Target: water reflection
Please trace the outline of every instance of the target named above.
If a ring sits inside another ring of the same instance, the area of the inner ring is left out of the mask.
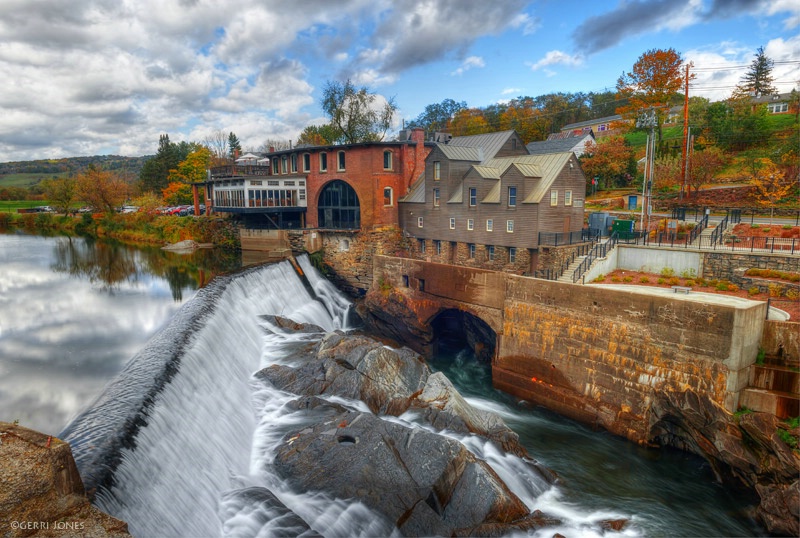
[[[238,268],[238,258],[213,251],[199,251],[185,256],[157,249],[135,249],[116,244],[79,238],[57,237],[48,238],[18,234],[0,234],[0,421],[20,420],[21,425],[55,435],[96,396],[107,382],[116,375],[131,356],[176,313],[182,302],[192,297],[196,288],[203,286],[216,274]]]

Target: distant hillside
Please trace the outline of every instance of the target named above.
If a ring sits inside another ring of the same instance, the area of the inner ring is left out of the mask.
[[[99,156],[75,157],[57,159],[9,162],[0,163],[0,187],[5,186],[27,187],[32,186],[45,179],[75,175],[81,172],[93,164],[101,169],[115,171],[131,182],[136,180],[143,165],[152,156],[130,157],[111,155]]]

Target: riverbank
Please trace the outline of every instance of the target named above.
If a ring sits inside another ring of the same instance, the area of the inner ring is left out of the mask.
[[[215,246],[227,249],[239,249],[238,228],[230,218],[218,216],[184,217],[158,215],[142,212],[125,214],[85,213],[79,216],[57,215],[50,213],[26,213],[20,214],[0,212],[0,230],[16,228],[43,235],[56,235],[85,236],[100,239],[111,239],[133,245],[152,245],[162,246],[186,240],[191,240],[201,243],[210,243]]]

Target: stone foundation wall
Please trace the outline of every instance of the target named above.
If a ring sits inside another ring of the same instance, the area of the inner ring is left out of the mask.
[[[764,331],[762,341],[762,347],[767,354],[783,358],[787,360],[796,362],[800,361],[800,323],[792,321],[783,322],[779,321],[770,320],[765,322]]]
[[[711,252],[704,252],[703,257],[703,277],[709,279],[726,279],[732,281],[736,276],[735,271],[740,268],[750,269],[748,268],[770,269],[793,272],[800,272],[800,256],[775,254],[769,255],[753,253]]]
[[[488,245],[474,244],[474,256],[470,254],[470,243],[441,241],[438,248],[436,240],[426,239],[408,240],[408,257],[423,261],[450,264],[458,266],[501,271],[516,274],[522,274],[530,270],[531,264],[531,249],[517,248],[514,261],[511,260],[510,248],[503,246],[495,246],[493,256]]]

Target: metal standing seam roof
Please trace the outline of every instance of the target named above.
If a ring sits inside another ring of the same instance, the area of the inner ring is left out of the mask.
[[[447,201],[447,203],[463,203],[463,192],[464,188],[463,181],[461,181],[454,191],[451,197]]]
[[[511,130],[468,136],[453,137],[445,146],[450,147],[466,147],[479,148],[483,149],[483,157],[480,161],[493,158],[515,132]]]
[[[544,195],[550,188],[560,172],[574,154],[570,151],[545,155],[529,155],[492,159],[485,162],[482,166],[500,170],[500,177],[513,165],[526,177],[541,178],[521,203],[539,203]],[[495,186],[498,190],[499,195],[499,187]]]
[[[484,154],[483,149],[479,147],[455,146],[450,146],[446,144],[439,143],[438,146],[448,160],[465,161],[480,162],[484,160]]]
[[[500,203],[501,182],[498,178],[491,190],[487,194],[481,201],[481,203]]]
[[[421,203],[425,203],[425,195],[426,185],[425,174],[423,173],[418,180],[411,187],[409,192],[403,197],[399,199],[399,202]]]
[[[530,154],[543,155],[541,154],[559,153],[569,151],[574,151],[577,146],[581,152],[582,152],[586,137],[580,139],[576,137],[571,138],[557,139],[529,143],[526,147]]]

